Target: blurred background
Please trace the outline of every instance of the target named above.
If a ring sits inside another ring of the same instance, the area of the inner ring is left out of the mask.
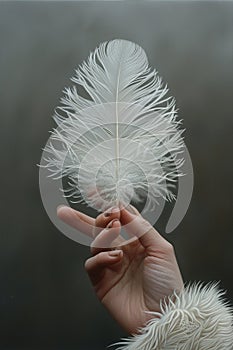
[[[176,98],[180,116],[186,129],[185,141],[191,155],[194,169],[195,183],[192,201],[186,216],[175,232],[164,236],[174,244],[179,262],[185,281],[221,281],[220,285],[227,290],[227,298],[233,301],[233,281],[232,188],[233,168],[232,159],[233,107],[232,103],[233,65],[232,37],[233,31],[233,2],[169,2],[165,1],[157,2],[87,2],[0,2],[0,86],[1,196],[0,269],[0,350],[32,349],[45,350],[95,350],[102,349],[126,335],[98,302],[83,268],[84,261],[90,256],[89,249],[68,239],[55,228],[48,218],[41,202],[38,184],[38,168],[36,164],[40,162],[41,150],[49,136],[49,132],[55,125],[51,117],[65,86],[71,86],[70,78],[76,68],[100,42],[116,38],[128,39],[137,43],[145,49],[151,66],[155,67],[168,85],[171,93]],[[168,218],[169,207],[155,227],[163,234]]]

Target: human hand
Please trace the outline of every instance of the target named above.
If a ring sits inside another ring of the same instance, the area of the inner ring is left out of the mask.
[[[87,234],[93,237],[91,249],[93,256],[86,261],[85,266],[96,293],[101,302],[102,302],[119,324],[129,333],[136,333],[140,327],[143,327],[150,319],[156,317],[149,312],[160,312],[160,303],[163,299],[172,295],[174,291],[181,291],[183,288],[183,282],[172,245],[167,241],[133,208],[134,214],[124,208],[110,211],[101,214],[95,219],[72,209],[67,207],[62,207],[58,209],[58,217],[70,225]],[[125,226],[127,231],[133,238],[126,243],[120,235],[121,226]],[[118,247],[114,250],[108,250],[113,247]]]

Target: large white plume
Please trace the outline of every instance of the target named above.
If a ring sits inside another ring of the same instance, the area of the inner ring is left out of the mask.
[[[53,130],[50,143],[46,147],[47,156],[46,165],[54,178],[68,176],[70,188],[65,194],[78,202],[85,202],[90,206],[98,210],[102,211],[111,206],[121,204],[126,205],[132,201],[137,202],[146,199],[148,204],[151,208],[160,197],[169,200],[175,199],[174,190],[177,179],[181,174],[179,170],[183,162],[181,155],[185,146],[181,137],[182,131],[179,127],[174,99],[167,96],[168,89],[162,82],[156,71],[148,66],[147,56],[142,48],[134,43],[123,40],[114,40],[100,44],[89,56],[86,62],[80,65],[72,79],[75,85],[71,88],[65,88],[65,96],[61,99],[62,105],[56,110],[55,117],[57,128]]]

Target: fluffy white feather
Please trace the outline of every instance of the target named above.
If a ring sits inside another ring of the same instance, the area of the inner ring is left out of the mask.
[[[165,303],[161,301],[161,313],[153,313],[155,318],[152,319],[145,328],[141,329],[140,334],[128,339],[123,340],[120,344],[114,344],[119,346],[116,350],[233,350],[233,321],[232,308],[224,301],[223,296],[224,292],[220,291],[215,284],[205,286],[198,284],[185,288],[179,295],[175,294]]]
[[[181,175],[179,169],[184,161],[180,156],[184,146],[177,118],[174,99],[167,96],[168,88],[164,86],[156,71],[149,68],[146,54],[142,48],[131,42],[123,40],[115,40],[101,44],[90,55],[87,61],[78,68],[72,80],[76,85],[71,88],[66,88],[61,107],[56,112],[55,117],[58,127],[53,130],[50,143],[46,149],[48,153],[47,166],[54,178],[68,175],[70,182],[70,191],[66,192],[66,196],[71,195],[78,202],[84,202],[98,210],[102,211],[113,205],[127,204],[132,200],[138,202],[147,196],[147,202],[152,208],[159,196],[171,201],[175,196],[173,192],[177,178]]]

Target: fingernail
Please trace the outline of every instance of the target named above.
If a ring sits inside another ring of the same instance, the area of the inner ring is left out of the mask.
[[[105,218],[106,217],[108,217],[113,213],[119,212],[119,208],[115,207],[113,207],[109,209],[104,213]]]
[[[118,219],[115,219],[111,221],[107,226],[107,228],[112,228],[114,222],[119,221]]]
[[[112,250],[114,251],[109,251],[108,255],[109,253],[109,256],[115,257],[120,255],[122,251],[120,250]]]

